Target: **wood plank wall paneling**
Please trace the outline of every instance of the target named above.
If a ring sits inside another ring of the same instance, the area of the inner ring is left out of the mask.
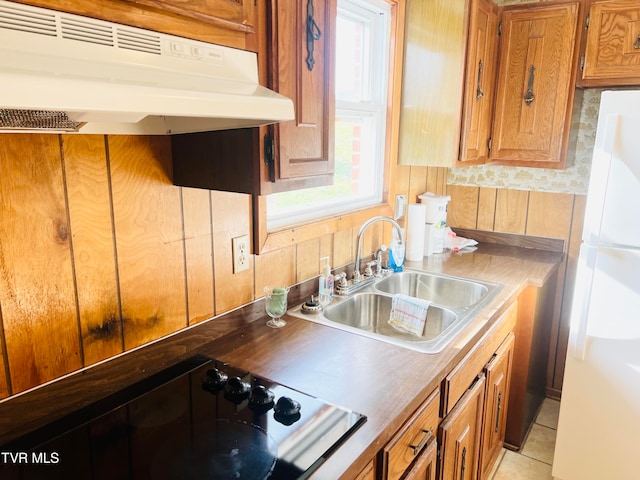
[[[480,230],[486,230],[493,231],[495,227],[495,218],[497,195],[497,188],[489,188],[483,187],[479,189],[478,206],[478,215],[476,228]]]
[[[190,325],[212,317],[215,311],[214,290],[213,254],[211,196],[209,191],[191,188],[181,188],[182,198],[182,214],[184,222],[184,241],[188,306],[187,317]]]
[[[559,397],[561,390],[568,336],[569,320],[577,260],[579,253],[585,208],[586,196],[560,193],[510,190],[468,186],[458,186],[448,185],[448,193],[452,198],[449,207],[447,222],[450,226],[500,232],[517,233],[525,233],[530,235],[565,239],[565,258],[558,271],[558,282],[563,287],[557,290],[555,309],[552,320],[547,378],[548,394]],[[467,211],[477,211],[476,227],[473,227],[474,219]]]
[[[66,135],[62,138],[71,232],[73,236],[73,256],[78,307],[85,365],[92,364],[122,352],[124,345],[120,310],[115,255],[115,242],[112,219],[105,139],[101,135],[82,136]]]
[[[0,277],[0,300],[12,389],[12,393],[17,393],[65,374],[82,366],[82,358],[71,256],[71,235],[66,204],[59,138],[55,136],[22,135],[0,136]]]
[[[497,191],[496,208],[494,223],[494,231],[519,234],[524,234],[526,229],[527,212],[529,197],[529,191],[500,189]]]
[[[150,341],[262,297],[262,286],[273,283],[292,285],[320,274],[320,257],[328,256],[334,269],[354,262],[358,227],[348,227],[331,234],[321,233],[264,255],[250,257],[250,270],[233,274],[231,241],[234,237],[251,233],[252,201],[249,195],[173,187],[166,137],[44,135],[0,135],[0,349],[0,398],[6,397]],[[451,195],[449,224],[489,230],[525,231],[532,234],[565,234],[570,196],[510,191],[492,188],[446,186],[447,168],[398,166],[392,194],[404,193],[412,204],[424,191]],[[362,256],[370,255],[382,242],[390,244],[391,225],[370,226],[363,238]],[[566,341],[565,307],[554,331],[559,346]],[[576,197],[572,232],[579,228],[575,221],[581,197]],[[549,374],[561,379],[561,370],[557,368]],[[572,281],[569,267],[565,281]]]
[[[251,229],[251,195],[217,191],[211,191],[212,215],[214,228],[213,239],[214,255],[213,259],[215,290],[216,294],[215,303],[216,315],[250,302],[254,299],[254,255],[249,260],[249,269],[238,273],[233,273],[232,250],[232,238],[249,233]]]
[[[120,285],[125,350],[133,348],[187,326],[186,307],[185,273],[180,193],[179,189],[173,186],[170,179],[170,151],[168,137],[109,136],[109,148],[118,269]]]

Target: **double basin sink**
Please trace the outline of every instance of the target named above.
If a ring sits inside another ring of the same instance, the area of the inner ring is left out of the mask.
[[[297,317],[323,324],[425,353],[437,353],[443,350],[453,339],[502,288],[499,284],[419,271],[407,270],[402,272],[394,273],[375,281],[361,290],[347,297],[334,296],[334,300],[321,311],[312,313],[303,311],[301,305],[289,310],[288,314]],[[388,323],[394,294],[402,294],[432,302],[428,308],[424,331],[420,336],[398,330]]]

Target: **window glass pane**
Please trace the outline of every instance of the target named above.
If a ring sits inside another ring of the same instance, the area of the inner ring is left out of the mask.
[[[337,21],[337,37],[336,68],[336,99],[356,101],[367,101],[370,97],[370,88],[368,83],[370,66],[369,57],[369,41],[370,29],[367,22],[344,15],[339,15]]]
[[[330,186],[312,188],[269,195],[267,199],[267,211],[278,211],[283,218],[283,223],[294,223],[308,217],[305,211],[308,204],[321,205],[321,213],[316,209],[310,214],[316,217],[327,215],[345,210],[345,203],[350,210],[381,202],[381,169],[376,168],[374,151],[375,147],[376,124],[375,115],[354,115],[344,114],[336,118],[335,133],[335,171],[334,184]]]

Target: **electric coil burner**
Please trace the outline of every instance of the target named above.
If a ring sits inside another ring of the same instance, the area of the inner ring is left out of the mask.
[[[0,478],[66,478],[80,478],[180,479],[296,479],[308,477],[344,439],[367,420],[363,415],[331,404],[209,358],[198,355],[149,379],[7,445],[0,447],[1,451],[17,454],[0,463]],[[19,455],[28,461],[10,461]]]

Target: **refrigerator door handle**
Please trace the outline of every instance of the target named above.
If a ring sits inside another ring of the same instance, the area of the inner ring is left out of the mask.
[[[582,244],[580,248],[580,254],[578,263],[572,308],[569,344],[573,357],[581,361],[585,360],[586,350],[588,324],[589,316],[589,307],[592,289],[593,277],[597,255],[597,249],[586,244]]]

